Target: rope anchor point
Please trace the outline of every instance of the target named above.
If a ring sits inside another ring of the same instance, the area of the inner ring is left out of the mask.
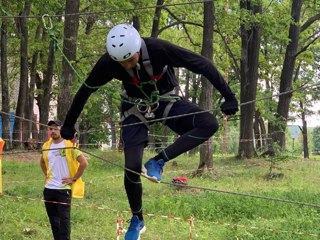
[[[44,14],[42,17],[42,19],[43,25],[46,30],[52,30],[53,26],[51,18],[49,14]],[[50,25],[47,25],[46,18],[48,18],[48,24]]]

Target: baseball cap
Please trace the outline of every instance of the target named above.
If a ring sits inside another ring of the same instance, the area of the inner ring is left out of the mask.
[[[54,125],[61,126],[62,124],[63,123],[59,120],[50,120],[47,125],[50,126],[56,124]]]

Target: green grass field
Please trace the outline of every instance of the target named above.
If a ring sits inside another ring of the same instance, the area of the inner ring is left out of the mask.
[[[310,160],[288,159],[277,166],[282,168],[276,171],[283,173],[283,177],[269,181],[263,179],[269,170],[270,163],[264,160],[258,159],[241,161],[230,158],[224,159],[214,155],[214,170],[197,178],[191,178],[191,173],[197,168],[199,156],[190,157],[186,155],[176,158],[177,166],[170,162],[165,165],[163,177],[165,182],[170,182],[173,177],[182,176],[187,177],[190,185],[200,187],[179,189],[170,185],[153,183],[143,178],[144,193],[143,193],[145,220],[147,231],[141,236],[141,240],[174,240],[197,239],[201,240],[250,239],[286,240],[297,239],[320,239],[320,200],[319,185],[320,175],[319,171],[320,165],[320,160]],[[89,166],[83,177],[86,184],[86,199],[73,199],[72,214],[72,240],[102,240],[117,239],[116,230],[116,218],[129,220],[131,216],[129,209],[123,184],[123,170],[119,167],[112,164],[123,165],[122,153],[114,152],[100,152],[94,151],[106,161],[88,156]],[[27,152],[22,162],[18,158],[5,156],[2,161],[3,189],[4,196],[0,197],[0,240],[8,240],[33,239],[37,240],[52,239],[50,227],[43,203],[41,200],[44,183],[43,174],[37,161],[29,161]],[[282,199],[316,205],[311,206],[251,197],[251,195]],[[249,194],[249,196],[236,195],[200,189],[203,188]],[[190,223],[188,219],[193,219],[193,225],[190,231]],[[128,222],[123,222],[124,229],[128,227]],[[146,160],[152,154],[146,153]],[[120,240],[125,236],[121,233]]]

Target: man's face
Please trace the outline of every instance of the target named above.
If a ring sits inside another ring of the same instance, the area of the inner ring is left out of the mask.
[[[50,137],[54,140],[58,140],[61,137],[60,132],[60,126],[53,124],[49,126],[49,133]]]
[[[124,61],[120,61],[121,66],[127,70],[131,69],[135,67],[136,67],[137,64],[139,60],[140,54],[141,53],[136,52],[138,53],[136,53],[130,58]]]

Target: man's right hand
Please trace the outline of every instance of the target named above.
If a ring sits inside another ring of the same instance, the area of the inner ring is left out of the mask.
[[[65,126],[64,124],[61,128],[60,133],[62,138],[66,139],[67,140],[72,140],[75,136],[76,131],[74,127],[75,126]]]
[[[238,106],[238,102],[234,94],[233,94],[226,97],[225,96],[225,101],[220,107],[222,112],[227,115],[233,115],[239,110]]]

